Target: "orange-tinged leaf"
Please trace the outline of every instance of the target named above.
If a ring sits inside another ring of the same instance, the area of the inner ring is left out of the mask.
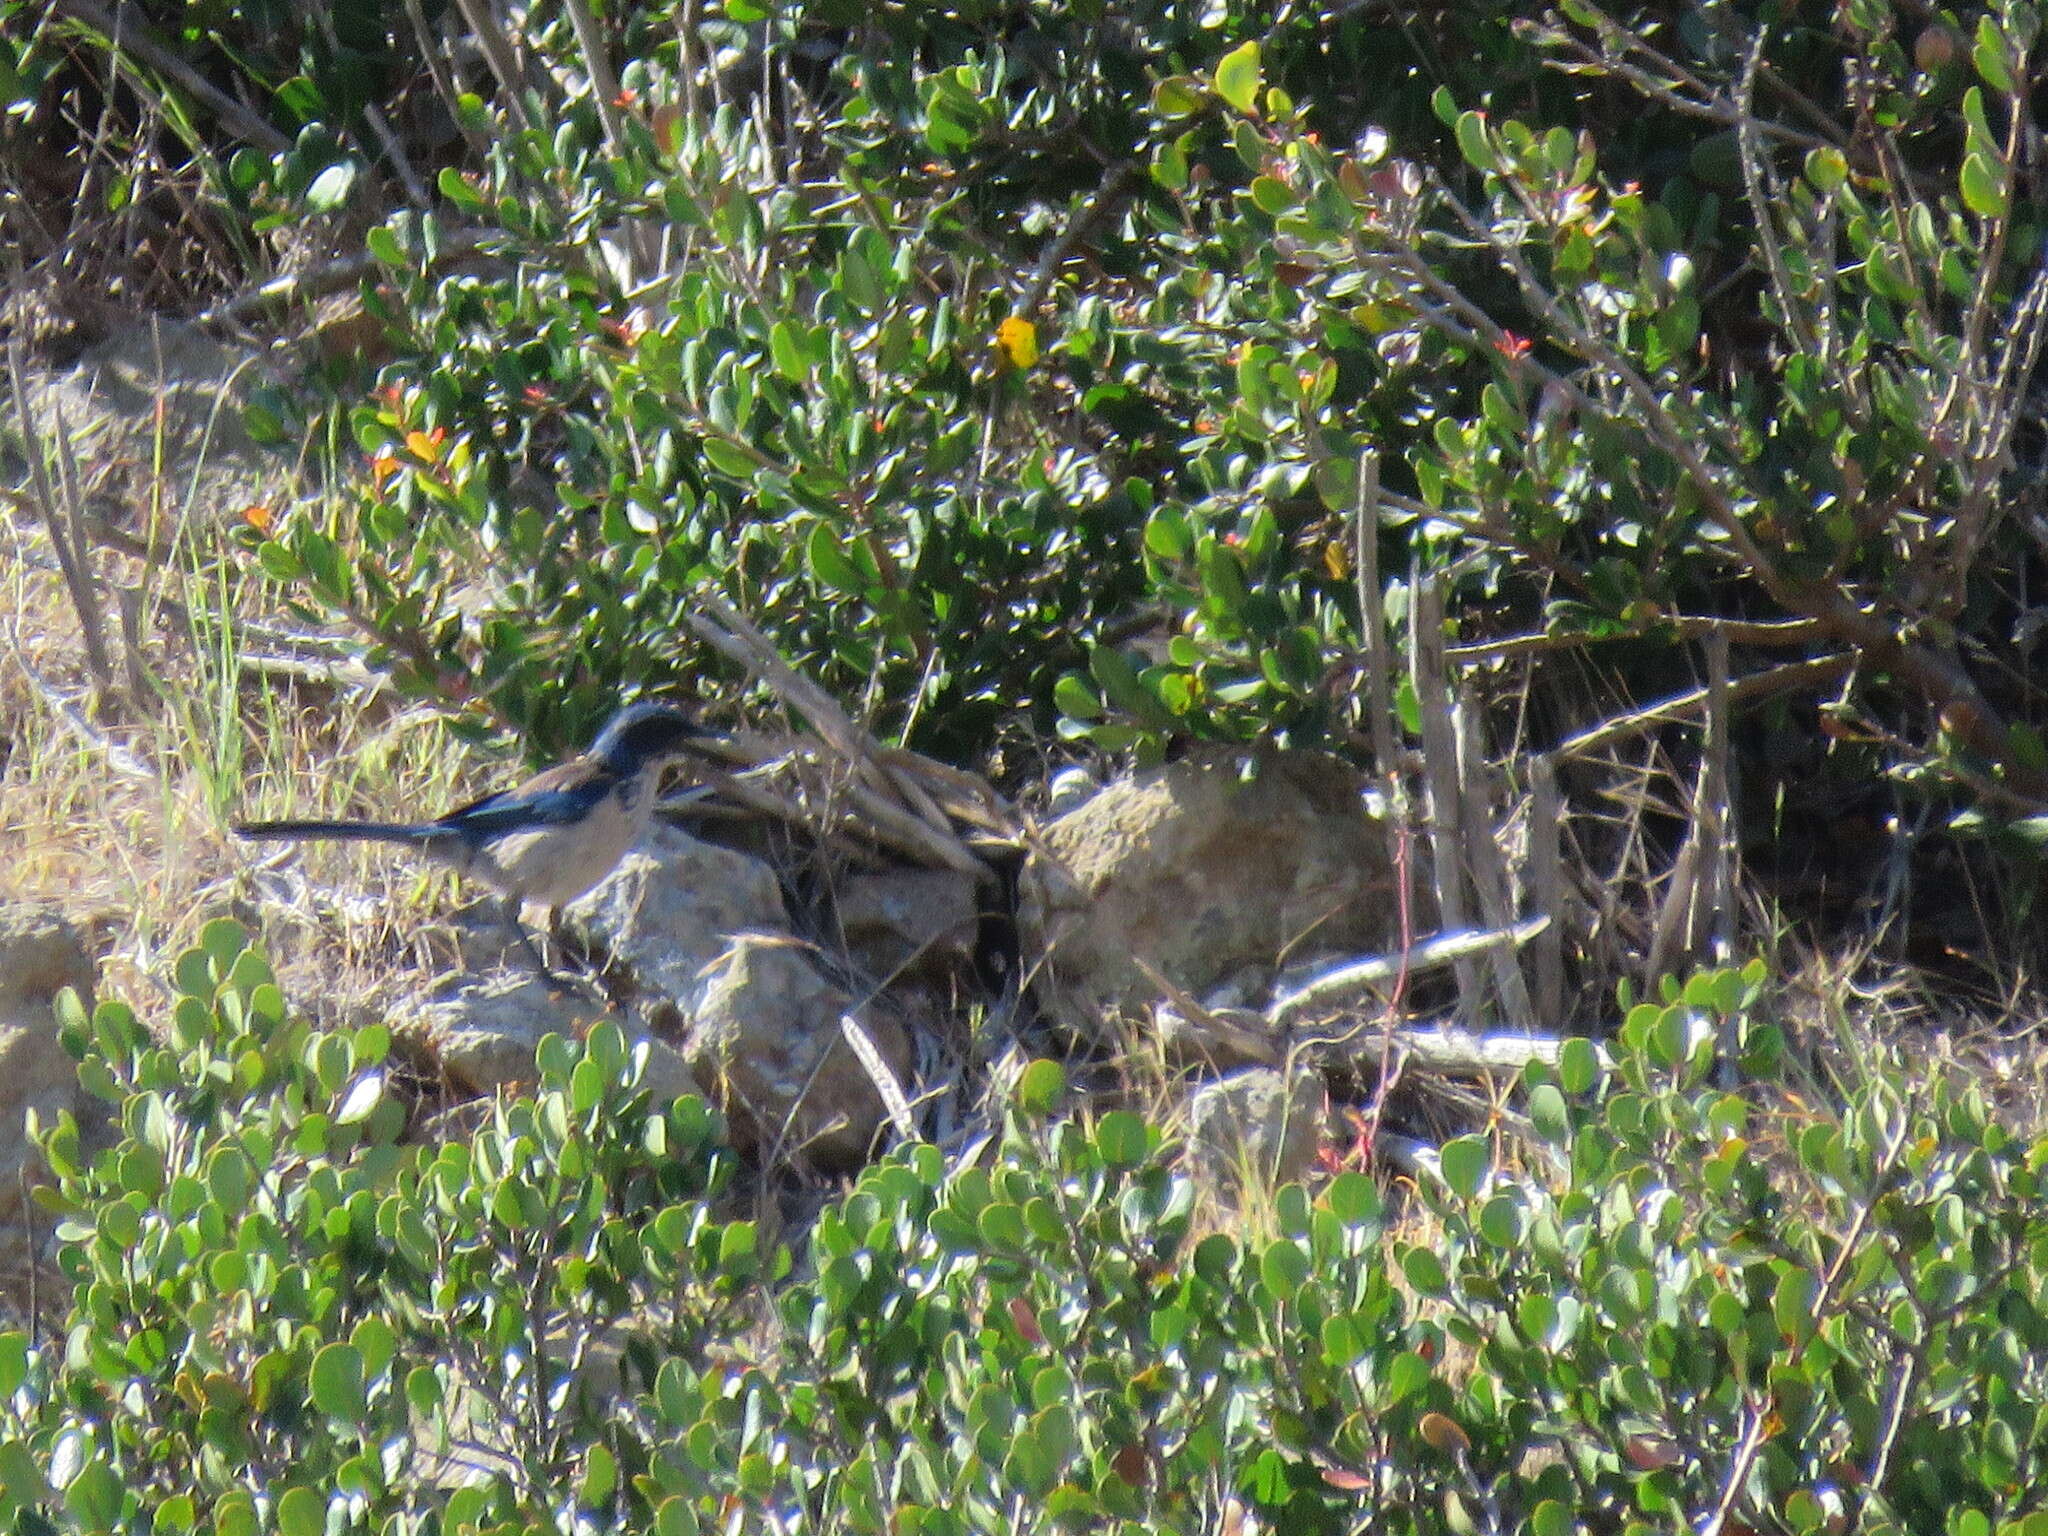
[[[680,108],[672,103],[657,108],[652,117],[650,127],[658,147],[663,154],[673,156],[677,151],[681,137],[682,115]]]
[[[1432,1448],[1447,1454],[1464,1452],[1470,1449],[1469,1435],[1453,1420],[1440,1412],[1432,1411],[1423,1415],[1418,1425],[1422,1437]]]
[[[1029,370],[1040,356],[1036,325],[1029,320],[1013,315],[1002,320],[997,328],[995,340],[998,350],[1009,366],[1019,371]]]
[[[1345,1491],[1363,1491],[1372,1487],[1372,1480],[1363,1474],[1347,1469],[1330,1466],[1319,1467],[1321,1478],[1328,1486]]]
[[[243,510],[242,517],[245,523],[260,532],[268,533],[274,525],[274,515],[268,506],[259,503],[249,505]]]
[[[445,437],[445,429],[436,428],[427,433],[416,429],[407,432],[404,439],[406,448],[414,457],[429,463],[438,462],[441,445]]]

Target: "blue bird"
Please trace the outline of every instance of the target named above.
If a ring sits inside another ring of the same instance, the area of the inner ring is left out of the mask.
[[[504,915],[516,938],[544,977],[556,980],[521,922],[523,905],[532,903],[553,909],[572,901],[602,880],[647,829],[664,767],[711,734],[674,707],[643,701],[620,710],[581,756],[542,772],[516,788],[490,795],[425,823],[386,823],[349,820],[281,820],[235,824],[234,833],[247,839],[379,841],[413,846],[434,861],[484,881],[506,897]]]

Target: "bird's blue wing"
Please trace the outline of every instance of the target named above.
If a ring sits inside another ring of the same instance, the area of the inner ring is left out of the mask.
[[[493,794],[442,816],[437,824],[462,835],[467,840],[478,845],[523,830],[569,825],[580,821],[616,787],[616,777],[596,765],[577,760],[545,771],[517,788]]]

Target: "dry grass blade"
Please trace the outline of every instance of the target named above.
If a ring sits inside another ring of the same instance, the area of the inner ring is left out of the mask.
[[[54,424],[65,495],[61,501],[52,481],[35,422],[31,414],[20,337],[10,336],[7,352],[11,388],[34,494],[34,509],[53,548],[78,621],[89,668],[101,698],[113,693],[113,677],[105,644],[105,632],[97,592],[86,564],[87,551],[78,539],[82,526],[71,469],[70,445],[60,411]]]
[[[864,1028],[851,1014],[844,1014],[839,1021],[842,1034],[880,1098],[894,1128],[905,1141],[916,1141],[920,1139],[907,1096],[887,1063]]]

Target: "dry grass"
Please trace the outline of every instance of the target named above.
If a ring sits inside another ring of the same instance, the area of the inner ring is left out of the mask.
[[[245,623],[292,624],[250,562],[205,518],[190,519],[142,606],[152,616],[135,634],[146,686],[88,710],[93,688],[80,626],[39,523],[16,508],[0,516],[0,737],[0,900],[53,902],[92,927],[107,946],[105,982],[115,992],[145,997],[208,919],[231,914],[262,928],[287,986],[301,1002],[367,1000],[401,973],[446,963],[420,934],[461,903],[453,877],[419,870],[388,851],[365,845],[307,845],[283,850],[240,843],[227,829],[234,817],[341,813],[398,818],[455,804],[511,770],[454,745],[431,712],[398,709],[388,696],[276,681],[241,667],[235,633]],[[93,557],[105,591],[141,580],[141,563],[102,548]]]

